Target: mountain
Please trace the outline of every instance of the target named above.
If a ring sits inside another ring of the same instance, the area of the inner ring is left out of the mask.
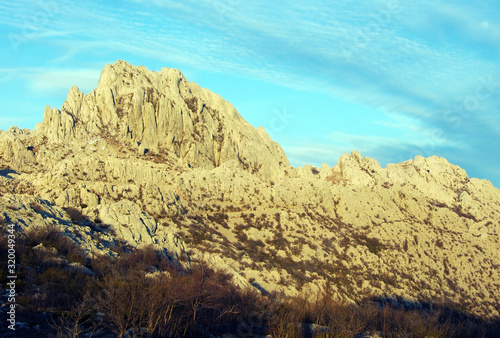
[[[37,128],[38,133],[47,139],[48,144],[60,144],[73,142],[88,143],[97,138],[117,142],[124,147],[136,148],[141,152],[149,152],[162,155],[172,153],[185,162],[194,167],[212,169],[230,160],[237,160],[241,166],[266,179],[278,177],[282,167],[289,166],[286,156],[280,146],[271,140],[263,128],[254,129],[243,119],[232,105],[217,95],[193,83],[188,82],[179,70],[163,68],[160,73],[148,71],[145,67],[132,67],[124,61],[119,61],[114,64],[106,66],[102,72],[97,88],[89,94],[84,95],[75,86],[71,89],[61,110],[46,108],[43,121]]]
[[[4,224],[13,223],[23,230],[48,225],[56,226],[89,254],[116,255],[112,249],[117,243],[133,247],[153,246],[184,266],[202,260],[233,275],[233,283],[240,287],[256,287],[265,293],[276,292],[288,297],[304,293],[317,294],[327,286],[338,300],[354,303],[364,299],[386,298],[417,304],[436,302],[491,320],[500,318],[500,192],[490,182],[469,177],[464,170],[440,157],[421,157],[382,168],[375,159],[365,158],[358,152],[342,155],[335,167],[291,167],[281,147],[271,139],[262,127],[255,128],[245,121],[231,104],[212,92],[186,80],[179,70],[163,68],[159,73],[119,61],[103,68],[97,88],[86,95],[73,86],[61,109],[46,107],[42,121],[33,131],[14,128],[0,132],[0,213]]]

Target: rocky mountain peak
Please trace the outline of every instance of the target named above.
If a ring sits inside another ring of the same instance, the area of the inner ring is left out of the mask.
[[[105,66],[101,74],[97,88],[88,94],[84,94],[76,87],[71,88],[61,109],[46,107],[43,121],[36,129],[42,137],[46,137],[49,143],[87,143],[97,137],[109,143],[117,142],[123,147],[136,148],[141,153],[173,153],[181,160],[194,167],[214,168],[229,160],[235,160],[245,169],[265,179],[277,179],[289,165],[285,154],[279,145],[271,140],[263,128],[256,129],[244,120],[231,104],[212,92],[186,80],[182,73],[176,69],[163,68],[160,72],[153,72],[141,66],[135,67],[124,61],[118,61],[113,64]]]

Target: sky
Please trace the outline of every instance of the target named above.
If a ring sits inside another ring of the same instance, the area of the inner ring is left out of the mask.
[[[213,91],[232,103],[246,120],[256,127],[261,126],[282,146],[292,165],[335,165],[342,154],[357,150],[364,156],[377,159],[382,166],[413,159],[415,155],[445,157],[448,161],[465,169],[470,177],[487,179],[500,189],[500,14],[500,1],[464,1],[424,0],[409,3],[401,0],[377,0],[367,1],[339,0],[281,1],[205,0],[163,1],[157,0],[89,1],[41,0],[0,1],[0,129],[6,130],[12,125],[31,129],[42,120],[45,106],[61,108],[70,87],[77,86],[86,94],[96,87],[102,67],[119,59],[157,71],[164,67],[180,69],[187,79]]]

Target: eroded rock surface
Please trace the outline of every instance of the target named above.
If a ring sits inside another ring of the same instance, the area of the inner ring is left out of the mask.
[[[487,317],[498,317],[500,300],[500,191],[487,181],[468,177],[464,170],[439,157],[420,158],[382,168],[375,159],[365,158],[358,152],[343,155],[335,166],[292,168],[280,146],[271,140],[263,128],[255,129],[242,118],[233,106],[214,93],[186,80],[178,70],[170,69],[154,72],[119,61],[104,68],[97,88],[87,95],[72,87],[61,109],[46,107],[42,122],[33,131],[14,128],[0,132],[0,222],[17,224],[21,229],[49,225],[56,226],[90,252],[113,255],[112,246],[123,243],[133,246],[153,245],[185,263],[202,259],[233,274],[238,285],[247,285],[251,282],[268,291],[277,291],[292,295],[302,291],[318,292],[326,283],[335,290],[338,298],[353,301],[368,297],[393,297],[413,301],[440,301]]]

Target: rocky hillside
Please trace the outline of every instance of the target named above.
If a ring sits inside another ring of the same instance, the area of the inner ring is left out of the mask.
[[[294,295],[304,292],[316,293],[327,286],[340,301],[353,302],[368,298],[388,298],[415,305],[425,302],[441,303],[459,310],[492,319],[500,317],[500,191],[487,181],[470,178],[464,170],[439,157],[419,158],[381,168],[376,160],[362,157],[358,152],[343,155],[335,166],[291,168],[281,147],[260,127],[256,129],[247,123],[231,104],[212,92],[186,80],[178,70],[165,68],[158,73],[120,61],[104,68],[97,88],[87,95],[72,87],[61,109],[46,107],[42,122],[32,131],[15,128],[0,132],[0,222],[13,223],[23,229],[53,224],[85,249],[87,253],[113,255],[116,245],[139,247],[151,244],[186,265],[201,260],[232,274],[234,283],[240,287],[253,286],[263,291]]]
[[[136,148],[138,153],[145,154],[149,152],[162,155],[170,153],[174,154],[190,166],[211,169],[229,160],[237,160],[243,168],[265,179],[275,178],[280,175],[281,167],[288,167],[286,156],[279,145],[272,141],[263,128],[255,130],[243,119],[232,105],[217,95],[193,83],[188,82],[178,70],[163,68],[160,73],[152,72],[143,67],[132,67],[123,60],[114,64],[106,66],[102,72],[97,88],[89,94],[84,95],[75,86],[71,89],[61,110],[46,108],[43,121],[37,128],[39,135],[46,138],[48,143],[61,145],[75,142],[91,144],[100,139],[113,142],[120,147]]]

